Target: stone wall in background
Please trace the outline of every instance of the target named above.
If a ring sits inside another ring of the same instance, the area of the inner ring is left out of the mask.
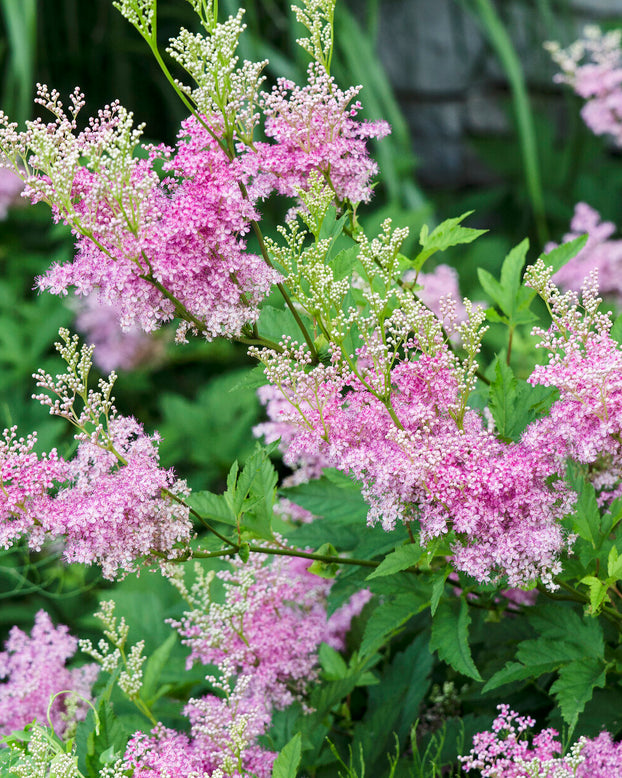
[[[484,183],[491,176],[470,148],[470,139],[507,133],[512,121],[510,97],[507,80],[491,47],[476,18],[457,0],[381,0],[378,28],[378,51],[411,129],[414,149],[418,159],[418,180],[425,185],[459,187]],[[496,6],[511,36],[525,71],[534,109],[550,111],[552,116],[563,101],[560,90],[552,81],[554,68],[547,53],[542,48],[543,41],[553,38],[566,45],[576,38],[585,24],[622,18],[622,0],[560,0],[552,4],[553,16],[546,19],[536,8],[543,5],[533,0],[497,0]]]

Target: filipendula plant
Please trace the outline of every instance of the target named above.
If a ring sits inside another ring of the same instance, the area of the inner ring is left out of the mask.
[[[0,114],[0,147],[4,164],[24,179],[26,198],[49,204],[54,219],[71,227],[76,250],[73,260],[50,267],[36,285],[55,294],[91,295],[115,311],[121,326],[151,332],[175,320],[178,340],[226,338],[244,343],[263,368],[269,420],[257,431],[269,441],[229,472],[224,494],[190,493],[184,481],[158,464],[158,437],[114,407],[114,374],[90,387],[92,350],[62,329],[58,349],[67,366],[63,374],[37,373],[38,400],[77,429],[74,456],[35,453],[35,439],[7,429],[1,449],[0,537],[6,548],[21,538],[37,551],[60,541],[67,561],[98,565],[109,580],[148,568],[168,577],[190,610],[170,622],[190,651],[186,666],[205,665],[202,690],[192,693],[182,681],[159,683],[174,644],[167,641],[148,658],[141,640],[126,652],[128,626],[106,601],[100,610],[106,641],[81,644],[110,677],[74,742],[59,751],[37,726],[5,743],[21,759],[35,759],[41,775],[293,778],[299,769],[312,776],[357,773],[422,775],[433,729],[416,731],[433,673],[461,681],[453,710],[428,719],[450,731],[458,707],[463,732],[475,732],[492,708],[475,694],[507,685],[527,705],[529,684],[571,734],[595,734],[610,723],[599,699],[615,706],[618,688],[604,689],[619,673],[619,606],[622,443],[619,325],[599,309],[597,274],[588,274],[581,293],[558,291],[551,276],[585,244],[581,237],[538,259],[524,274],[528,245],[525,240],[504,259],[498,279],[485,270],[479,276],[490,307],[431,291],[436,274],[425,265],[437,253],[474,241],[483,231],[463,226],[467,213],[420,232],[417,254],[402,253],[409,229],[385,220],[377,237],[365,234],[360,217],[378,171],[366,143],[391,131],[385,121],[361,121],[360,86],[341,90],[332,75],[334,0],[307,0],[293,10],[306,32],[299,42],[311,57],[305,85],[282,78],[264,92],[263,62],[241,62],[235,52],[244,29],[242,10],[221,23],[216,1],[189,0],[197,15],[197,31],[182,29],[165,50],[182,76],[173,76],[158,45],[156,0],[122,0],[114,4],[143,37],[188,113],[174,146],[144,144],[131,114],[115,101],[82,123],[84,96],[76,88],[66,109],[58,93],[40,84],[37,101],[52,117],[27,122],[24,131]],[[559,760],[562,748],[547,730],[530,749],[505,745],[520,775],[584,775],[585,739]],[[144,719],[144,729],[123,730],[111,700],[113,683]],[[288,215],[273,235],[265,235],[261,208],[268,197],[284,199]],[[488,360],[488,326],[507,329],[507,348]],[[278,446],[292,472],[281,494],[271,456]],[[483,733],[464,768],[502,769],[485,761]],[[457,754],[455,727],[452,745],[446,735],[428,774],[440,775],[443,743]],[[529,343],[548,353],[548,364],[536,366]],[[191,557],[198,566],[189,586],[184,565]],[[350,622],[360,615],[360,628],[345,642]],[[109,724],[101,736],[97,716]]]

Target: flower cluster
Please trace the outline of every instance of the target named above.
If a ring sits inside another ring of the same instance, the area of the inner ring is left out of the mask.
[[[581,737],[563,757],[561,744],[557,738],[559,733],[551,727],[531,736],[531,731],[536,722],[530,717],[523,717],[512,711],[507,704],[498,705],[499,714],[493,723],[491,731],[477,734],[474,738],[474,746],[469,755],[460,758],[466,771],[479,770],[482,778],[530,778],[535,775],[541,778],[609,778],[622,771],[622,747],[612,742],[611,736],[605,732],[593,739]]]
[[[88,388],[88,379],[94,348],[85,346],[78,350],[78,338],[61,329],[62,343],[55,344],[67,365],[67,371],[54,377],[40,370],[36,375],[37,386],[46,390],[36,397],[52,414],[64,418],[77,428],[78,449],[74,457],[66,466],[65,481],[57,493],[49,498],[40,522],[47,535],[65,537],[65,558],[69,561],[101,564],[104,576],[111,578],[124,571],[133,569],[138,559],[174,556],[178,554],[177,546],[186,547],[192,529],[188,509],[180,498],[188,492],[185,483],[176,479],[173,472],[159,467],[158,456],[159,435],[148,436],[135,419],[118,414],[111,396],[115,375],[99,382],[99,392]]]
[[[548,440],[558,452],[559,458],[570,457],[580,463],[592,465],[591,477],[595,487],[603,492],[602,498],[609,500],[618,495],[622,473],[622,447],[620,441],[622,426],[622,351],[619,344],[610,336],[611,318],[598,312],[599,299],[596,272],[591,273],[584,285],[581,303],[577,294],[571,291],[561,294],[550,280],[551,272],[540,260],[527,272],[526,280],[546,301],[554,317],[549,331],[534,330],[541,340],[538,346],[548,352],[548,364],[536,367],[529,379],[530,383],[557,387],[560,396],[550,409],[548,416],[535,423],[530,432],[532,439]]]
[[[296,197],[301,189],[306,189],[309,176],[313,170],[325,177],[338,201],[348,200],[353,203],[367,202],[371,198],[370,178],[377,173],[377,165],[367,156],[366,139],[385,137],[391,129],[385,121],[359,122],[354,119],[361,108],[360,102],[351,103],[362,87],[352,87],[343,93],[320,63],[312,63],[308,70],[308,84],[300,88],[288,79],[279,79],[271,93],[262,95],[262,107],[265,114],[265,133],[274,143],[257,144],[258,158],[248,161],[258,173],[257,185],[263,191],[274,190],[289,197]]]
[[[19,538],[28,534],[31,547],[36,549],[40,548],[45,538],[46,531],[42,524],[49,506],[49,490],[54,488],[55,484],[66,480],[68,472],[68,465],[57,453],[55,449],[39,458],[34,451],[37,437],[34,433],[26,438],[17,438],[17,427],[3,431],[3,439],[0,443],[0,476],[1,480],[0,501],[0,544],[5,548],[9,547]]]
[[[210,600],[209,587],[212,574],[205,576],[199,571],[197,582],[190,592],[182,587],[182,594],[194,606],[180,622],[174,625],[191,651],[188,661],[219,665],[225,662],[237,673],[253,675],[248,691],[271,707],[284,708],[300,697],[317,675],[317,648],[322,641],[341,648],[352,617],[361,610],[369,595],[347,604],[328,619],[326,612],[326,599],[332,583],[308,572],[309,560],[295,558],[275,558],[268,565],[264,555],[255,554],[246,564],[236,561],[231,562],[232,568],[216,574],[225,587],[225,599],[222,604]],[[285,648],[292,634],[296,634],[296,643],[289,652]]]
[[[35,616],[35,622],[30,636],[17,627],[12,627],[4,650],[0,655],[0,676],[4,681],[0,686],[0,735],[8,735],[11,731],[21,729],[35,719],[42,725],[47,726],[49,709],[49,720],[56,733],[62,736],[70,724],[83,719],[88,711],[87,702],[91,700],[91,688],[98,676],[98,668],[94,663],[70,670],[64,664],[75,654],[78,641],[70,635],[67,626],[54,627],[48,614],[41,609]]]
[[[137,156],[143,126],[134,127],[132,115],[116,102],[100,110],[80,132],[77,119],[85,101],[78,89],[72,94],[70,107],[66,111],[57,93],[39,85],[38,100],[54,117],[53,122],[31,121],[23,133],[0,113],[0,149],[12,169],[26,180],[25,194],[34,202],[47,201],[56,219],[70,225],[75,235],[77,252],[72,262],[54,265],[38,280],[39,288],[65,295],[72,286],[79,295],[95,294],[99,302],[114,308],[124,329],[137,325],[149,333],[175,317],[181,318],[177,338],[184,340],[188,331],[207,337],[246,337],[259,315],[258,305],[280,277],[265,252],[261,257],[247,250],[246,235],[261,219],[256,202],[274,191],[296,198],[314,173],[325,177],[338,204],[363,202],[371,197],[370,179],[377,169],[367,152],[367,139],[388,134],[387,122],[360,122],[355,119],[361,103],[350,104],[360,88],[341,92],[321,65],[310,65],[308,85],[300,88],[282,79],[271,93],[261,97],[268,143],[224,142],[232,131],[225,118],[198,114],[183,122],[176,147],[142,146],[143,158]]]
[[[523,586],[539,576],[546,580],[559,569],[559,554],[567,545],[559,522],[571,507],[572,496],[562,482],[563,467],[549,443],[541,439],[508,443],[498,440],[475,411],[463,406],[464,380],[461,364],[441,338],[439,321],[422,306],[418,307],[418,337],[387,337],[388,342],[399,343],[406,356],[401,362],[382,342],[358,350],[358,368],[349,371],[336,356],[332,364],[306,369],[303,350],[262,355],[269,379],[278,386],[291,407],[281,408],[279,422],[288,424],[287,456],[291,462],[314,462],[319,454],[327,464],[354,475],[363,482],[363,493],[370,505],[369,523],[379,520],[389,530],[399,522],[419,521],[421,543],[454,531],[453,560],[456,567],[485,582],[505,575],[510,586]],[[427,332],[435,347],[420,352]]]
[[[585,203],[578,203],[575,207],[575,212],[570,224],[570,232],[563,237],[564,244],[584,234],[588,235],[587,243],[580,252],[555,273],[553,280],[563,289],[580,290],[584,280],[592,270],[596,270],[598,274],[600,293],[622,303],[622,240],[609,240],[617,229],[612,222],[602,222],[599,213]],[[550,251],[557,244],[548,244],[545,250]]]
[[[581,112],[584,121],[596,135],[610,135],[618,146],[622,143],[622,51],[620,47],[622,33],[618,30],[603,34],[597,26],[587,26],[584,31],[584,37],[573,43],[567,50],[562,50],[559,44],[553,42],[546,45],[554,60],[563,72],[556,76],[556,81],[570,84],[579,96],[587,101]]]
[[[77,337],[71,338],[66,330],[60,330],[65,343],[56,345],[68,364],[67,372],[54,377],[39,370],[38,385],[47,391],[37,397],[53,414],[65,418],[77,428],[78,447],[72,461],[61,460],[55,449],[39,458],[33,450],[37,437],[17,438],[15,429],[4,430],[4,440],[0,442],[0,542],[6,549],[18,538],[26,535],[29,547],[39,550],[46,540],[63,537],[65,541],[64,557],[68,562],[101,563],[104,575],[109,578],[134,568],[139,559],[172,558],[187,547],[192,528],[187,507],[180,498],[188,492],[185,483],[176,479],[173,472],[158,467],[158,435],[148,436],[135,419],[117,414],[111,395],[115,374],[107,381],[100,380],[99,392],[87,388],[93,348],[78,349]]]
[[[187,661],[217,667],[218,675],[207,675],[214,693],[190,699],[184,711],[191,724],[190,738],[159,726],[148,736],[139,733],[131,739],[125,755],[126,764],[137,769],[134,776],[148,775],[151,769],[158,775],[172,774],[189,777],[195,770],[200,775],[237,777],[248,774],[269,778],[275,754],[261,747],[257,739],[268,731],[274,709],[281,709],[303,698],[309,686],[318,675],[317,654],[320,643],[325,642],[337,649],[341,648],[353,617],[359,613],[371,595],[364,591],[327,618],[326,599],[331,582],[308,573],[308,560],[294,558],[277,558],[270,561],[263,555],[254,555],[246,564],[234,559],[230,568],[216,574],[225,591],[222,603],[211,599],[210,588],[215,575],[213,571],[206,574],[196,565],[196,582],[188,589],[179,570],[169,570],[171,579],[191,608],[179,622],[172,622],[191,651]]]

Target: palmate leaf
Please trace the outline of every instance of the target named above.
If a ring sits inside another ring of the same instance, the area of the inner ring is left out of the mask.
[[[526,427],[535,419],[548,409],[557,396],[557,391],[553,387],[532,386],[525,381],[516,379],[512,370],[504,361],[497,357],[494,363],[494,376],[489,388],[489,406],[499,434],[503,439],[517,441]]]
[[[462,598],[454,598],[440,603],[433,618],[430,650],[436,650],[440,658],[462,674],[479,681],[483,680],[473,661],[468,641],[468,629],[471,621],[467,601]]]
[[[592,698],[593,692],[596,687],[605,688],[606,670],[603,661],[589,657],[573,661],[560,669],[558,679],[553,683],[551,690],[554,694],[560,707],[562,717],[572,731],[576,725],[579,714],[583,712],[586,703]]]

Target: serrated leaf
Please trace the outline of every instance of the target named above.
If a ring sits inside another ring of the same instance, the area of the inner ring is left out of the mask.
[[[559,704],[562,716],[572,732],[577,722],[579,714],[583,711],[586,703],[592,698],[593,692],[596,687],[603,688],[606,680],[606,669],[602,661],[594,658],[584,658],[566,665],[560,669],[558,678],[553,684],[551,688]]]
[[[460,223],[474,212],[468,211],[458,217],[445,220],[430,233],[426,224],[421,228],[419,241],[422,249],[414,260],[415,269],[420,269],[428,258],[438,251],[444,251],[449,248],[457,245],[470,243],[488,231],[461,227]]]
[[[325,477],[291,488],[280,490],[283,496],[300,506],[308,510],[316,516],[349,524],[359,524],[364,523],[369,509],[360,492],[360,488],[349,479],[340,485]]]
[[[581,538],[586,540],[595,548],[600,529],[601,517],[600,510],[596,498],[594,487],[584,479],[580,485],[580,491],[573,517],[573,531],[577,532]]]
[[[388,602],[378,604],[368,620],[365,629],[360,651],[361,657],[370,656],[399,631],[406,622],[422,608],[411,594],[403,594]]]
[[[539,604],[529,611],[528,616],[529,622],[540,635],[562,643],[570,643],[579,647],[582,656],[600,658],[604,657],[604,640],[602,627],[597,620],[588,616],[581,616],[570,607],[563,607],[558,603]]]
[[[578,582],[589,586],[590,606],[590,610],[592,614],[597,614],[605,600],[609,600],[608,593],[608,585],[595,576],[586,576]]]
[[[336,577],[339,571],[339,564],[332,562],[327,562],[320,560],[314,560],[308,569],[309,572],[323,578],[332,579]],[[316,553],[321,555],[330,556],[337,556],[337,551],[331,543],[325,543],[317,549]]]
[[[367,576],[367,580],[374,578],[390,575],[408,568],[416,564],[424,553],[425,550],[418,544],[409,543],[398,548],[390,554],[389,553],[380,564],[371,574]]]
[[[440,658],[462,674],[479,681],[483,680],[473,661],[468,641],[468,629],[471,621],[468,606],[464,598],[457,598],[441,602],[433,619],[430,646],[431,651],[436,650]]]
[[[622,557],[620,557],[616,547],[612,545],[608,557],[608,577],[616,581],[622,577]]]
[[[141,695],[149,705],[151,705],[163,670],[168,662],[171,652],[177,640],[177,635],[174,631],[167,638],[157,649],[151,653],[145,665]]]
[[[477,268],[478,277],[480,284],[485,292],[498,306],[503,311],[509,307],[509,297],[508,293],[492,275],[491,273],[483,268]]]
[[[579,253],[584,247],[587,241],[587,235],[583,235],[559,246],[541,257],[545,265],[552,268],[556,272]]]
[[[276,308],[266,304],[262,309],[257,325],[258,330],[261,335],[271,340],[278,342],[285,336],[289,336],[295,341],[302,342],[304,338],[303,334],[296,320],[289,309],[285,308]],[[312,321],[304,315],[300,315],[304,323],[310,331],[312,330]]]
[[[325,676],[329,680],[337,680],[346,677],[348,673],[348,667],[344,659],[340,653],[326,643],[322,643],[319,649],[318,656],[320,664]]]
[[[524,640],[517,646],[516,658],[525,665],[529,666],[540,663],[544,657],[548,662],[554,662],[558,667],[565,663],[584,657],[585,653],[583,647],[575,643],[571,639],[563,640],[556,638],[541,636],[535,639]]]
[[[186,498],[187,503],[198,512],[203,518],[217,520],[230,525],[235,525],[236,521],[235,516],[231,507],[227,502],[223,495],[219,495],[206,491],[194,492]]]
[[[609,332],[610,337],[614,340],[619,344],[622,344],[622,314],[615,319],[613,324]]]
[[[436,575],[432,585],[432,591],[430,605],[431,615],[434,616],[438,607],[439,603],[444,592],[446,581],[451,569],[447,568],[441,575]]]
[[[507,684],[530,679],[536,679],[546,673],[554,672],[559,666],[557,662],[542,662],[528,667],[519,662],[508,662],[504,667],[493,675],[486,683],[482,690],[482,694]]]
[[[556,390],[550,387],[532,386],[525,381],[516,379],[512,370],[505,362],[497,356],[494,363],[494,376],[489,388],[489,406],[499,434],[503,439],[517,441],[526,427],[539,415],[548,409],[556,396]]]
[[[272,778],[296,778],[298,768],[301,758],[301,733],[296,733],[290,741],[285,746],[276,758],[273,767],[272,774]]]
[[[529,246],[529,240],[525,239],[510,251],[503,262],[500,275],[500,286],[509,292],[510,305],[508,309],[504,311],[511,319],[518,308],[518,298],[520,286],[522,270],[525,264],[526,256]]]

